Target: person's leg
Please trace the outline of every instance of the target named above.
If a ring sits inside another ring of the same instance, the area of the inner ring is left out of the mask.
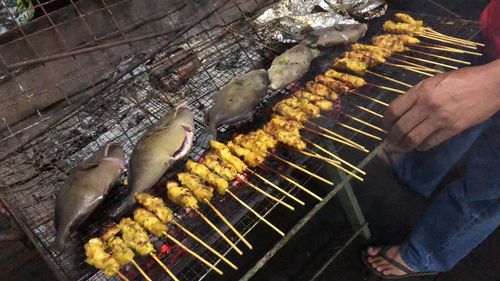
[[[430,196],[435,189],[455,164],[462,158],[479,136],[486,126],[486,124],[480,124],[454,137],[442,144],[428,151],[413,151],[403,155],[400,160],[395,162],[394,168],[399,180],[411,190],[427,197]]]
[[[497,228],[500,222],[500,133],[500,113],[489,122],[487,128],[473,146],[471,150],[471,155],[466,167],[464,177],[451,183],[438,195],[424,215],[405,243],[400,246],[393,247],[387,252],[387,256],[394,259],[415,272],[440,271],[446,271],[451,268]],[[391,275],[404,275],[404,272],[394,267],[383,257],[377,256],[381,248],[370,248],[368,251],[370,264],[379,271]]]

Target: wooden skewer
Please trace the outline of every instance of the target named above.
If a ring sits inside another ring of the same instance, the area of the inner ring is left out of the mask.
[[[205,198],[205,203],[212,209],[227,226],[234,232],[249,249],[253,249],[253,247],[241,233],[228,221],[225,217],[211,202],[206,199]]]
[[[276,202],[293,211],[295,210],[294,207],[274,196],[268,193],[252,183],[247,180],[242,180],[243,182],[258,192],[262,194],[272,200]]]
[[[238,254],[243,255],[243,253],[227,236],[219,229],[202,213],[197,209],[194,209],[194,213],[195,212],[214,230],[234,249]]]
[[[149,255],[156,261],[169,276],[175,281],[179,281],[179,279],[170,271],[166,265],[162,263],[162,262],[155,254],[151,253]]]
[[[306,149],[308,150],[305,150],[301,151],[302,154],[309,157],[315,158],[320,160],[329,162],[333,161],[337,163],[338,164],[340,164],[341,163],[335,160],[331,159],[330,159],[314,152],[310,150]]]
[[[332,157],[333,157],[354,170],[364,175],[367,173],[360,169],[336,155],[320,146],[314,143],[307,139],[305,139],[303,140],[312,145],[318,149]]]
[[[131,262],[132,264],[147,281],[152,281],[151,279],[143,270],[137,263],[136,261],[132,259]]]
[[[460,38],[459,38],[444,34],[434,30],[431,28],[426,27],[425,30],[429,32],[430,33],[436,34],[447,38],[451,38],[465,42],[470,43],[475,45],[484,47],[485,45],[481,43],[473,41]]]
[[[369,70],[368,70],[365,72],[370,74],[386,80],[400,84],[409,88],[413,87],[413,85],[403,82],[393,78],[389,77],[373,72]]]
[[[391,60],[397,61],[406,65],[415,67],[413,68],[424,72],[429,72],[429,74],[434,73],[445,73],[442,71],[438,70],[421,65],[409,61],[403,60],[393,56],[394,57],[390,57]]]
[[[396,54],[396,55],[410,59],[411,59],[424,62],[433,64],[445,67],[451,69],[455,70],[459,68],[457,67],[446,64],[441,63],[433,61],[420,58],[416,58],[416,57],[409,56],[402,54]]]
[[[348,146],[361,151],[368,153],[369,151],[365,148],[363,146],[356,144],[351,143],[353,142],[348,141],[329,135],[319,132],[310,128],[304,127],[305,130],[312,132],[318,135],[329,139],[334,141]]]
[[[429,35],[419,34],[419,36],[425,38],[436,41],[446,43],[451,45],[460,46],[464,48],[476,50],[477,48],[476,46],[472,46],[460,43],[454,42],[453,41],[444,39]]]
[[[387,134],[389,133],[385,130],[379,127],[369,123],[363,120],[346,113],[343,113],[343,115],[362,124],[374,129],[383,133]]]
[[[329,134],[334,137],[338,138],[342,140],[350,143],[362,149],[366,149],[361,145],[344,136],[334,132],[315,123],[314,122],[306,121],[306,124],[308,124],[320,129],[320,130],[325,132]]]
[[[380,118],[383,118],[383,115],[369,109],[362,106],[357,105],[353,104],[354,107],[366,112]]]
[[[430,77],[435,76],[431,74],[430,74],[415,68],[410,66],[407,66],[386,62],[383,64],[390,66],[401,68],[407,70],[424,75]]]
[[[251,212],[262,221],[265,223],[282,236],[285,236],[284,232],[283,232],[266,219],[261,215],[250,207],[250,206],[240,199],[233,193],[229,190],[227,190],[227,193],[231,195],[235,200]]]
[[[378,85],[370,83],[366,83],[367,85],[381,89],[388,91],[394,92],[396,93],[405,94],[406,92],[404,91],[389,87]]]
[[[207,249],[218,257],[231,267],[236,270],[238,270],[238,267],[231,262],[221,254],[194,234],[182,226],[181,224],[174,220],[172,220],[172,223],[193,239],[202,245]]]
[[[283,179],[291,183],[297,187],[298,188],[307,193],[313,197],[321,202],[323,199],[299,183],[277,171],[270,167],[266,165],[264,165],[265,168],[271,171],[279,176]]]
[[[389,104],[379,100],[372,97],[370,97],[366,95],[352,91],[351,91],[347,93],[349,93],[363,98],[371,101],[386,107],[390,106],[389,105]]]
[[[454,53],[469,54],[478,56],[482,56],[482,54],[477,52],[473,52],[457,49],[448,47],[444,47],[440,46],[438,47],[434,46],[420,45],[415,44],[411,45],[411,46],[423,48],[428,49],[445,51]]]
[[[268,153],[277,159],[291,166],[292,167],[297,169],[319,180],[329,185],[332,185],[332,187],[334,183],[319,176],[296,164],[295,164],[272,153]]]
[[[456,59],[443,56],[438,55],[425,52],[419,51],[420,50],[409,49],[409,51],[420,54],[432,57],[438,58],[444,60],[446,60],[463,64],[467,65],[471,65],[471,63],[470,62]]]
[[[441,35],[437,33],[427,32],[419,32],[415,34],[419,35],[417,36],[425,35],[423,36],[432,37],[428,39],[432,39],[434,38],[446,41],[446,43],[455,44],[459,46],[464,46],[473,47],[475,50],[479,46],[471,42],[467,42],[467,40]]]
[[[187,247],[171,235],[166,232],[163,232],[163,235],[174,242],[177,245],[190,254],[196,258],[201,262],[209,267],[219,274],[223,276],[223,272],[214,265],[212,264],[202,257],[198,255],[198,254]]]
[[[350,171],[346,169],[340,165],[335,163],[336,162],[329,162],[329,164],[338,169],[346,173],[356,179],[362,182],[365,180],[361,177]]]
[[[432,47],[442,48],[447,50],[451,50],[459,52],[461,52],[469,54],[478,55],[482,56],[482,54],[481,53],[469,51],[453,47],[443,45],[428,43],[420,43],[419,46],[434,46]]]
[[[379,137],[361,130],[348,125],[341,122],[337,122],[337,124],[343,127],[348,129],[366,136],[379,141],[382,141],[382,138]]]
[[[288,192],[281,188],[264,177],[249,169],[246,170],[263,181],[267,184],[279,191],[296,202],[303,206],[306,204],[301,200],[292,195]]]
[[[129,279],[119,271],[115,271],[116,274],[124,281],[129,281]],[[152,280],[147,280],[150,281]]]

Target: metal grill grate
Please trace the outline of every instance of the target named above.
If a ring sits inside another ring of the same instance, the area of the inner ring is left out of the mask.
[[[186,103],[194,110],[198,136],[204,125],[204,112],[213,102],[212,95],[232,78],[259,67],[265,67],[276,53],[275,49],[265,45],[246,19],[225,19],[227,10],[248,11],[242,7],[251,6],[255,10],[268,1],[221,1],[222,5],[206,18],[174,40],[162,37],[143,47],[143,51],[158,45],[164,47],[150,59],[145,59],[136,67],[127,67],[130,61],[116,60],[120,65],[113,64],[113,69],[126,69],[113,74],[120,79],[120,73],[127,74],[110,88],[91,99],[82,106],[75,107],[70,101],[61,110],[67,117],[42,135],[20,148],[18,153],[9,155],[2,163],[0,197],[4,199],[14,215],[61,280],[108,280],[103,274],[82,263],[84,259],[82,248],[84,242],[93,235],[97,235],[106,222],[106,218],[90,218],[92,224],[85,226],[85,231],[72,236],[63,254],[56,254],[50,250],[54,235],[53,219],[55,192],[73,167],[87,157],[99,147],[110,141],[121,143],[128,155],[144,130],[162,115],[180,103]],[[180,48],[192,52],[201,63],[200,68],[174,92],[162,91],[157,80],[151,78],[152,66]],[[183,280],[200,280],[206,278],[211,271],[187,255],[177,258],[178,254],[182,254],[175,246],[161,258]],[[226,214],[231,214],[230,220],[241,233],[249,232],[259,221],[231,199],[216,197],[213,202]],[[230,248],[225,242],[213,235],[199,219],[191,219],[189,214],[177,207],[176,212],[181,223],[196,233],[220,252],[229,252]],[[238,196],[262,214],[266,214],[276,207],[274,203],[238,185],[235,189]],[[329,63],[341,50],[324,54],[311,69],[308,79],[325,70]],[[219,262],[214,256],[205,252],[204,248],[186,238],[176,230],[172,229],[175,237],[182,237],[185,244],[211,262]],[[165,276],[163,272],[148,259],[138,259],[140,263],[155,280]],[[340,133],[371,148],[375,147],[376,143],[345,129],[336,127]],[[267,117],[270,105],[277,101],[280,95],[290,92],[289,89],[275,93],[270,93],[260,110]],[[365,155],[339,146],[339,154],[359,163]],[[462,25],[455,25],[456,32],[451,34],[470,34],[476,28],[471,22],[462,22]],[[123,196],[123,188],[117,187],[103,205],[108,206]],[[352,112],[370,122],[381,123],[372,116],[356,112],[345,102],[344,110]],[[252,124],[237,128],[242,131],[254,128],[263,122],[264,118],[260,115]],[[318,172],[324,166],[319,161],[307,161],[308,169]],[[221,139],[227,139],[235,132],[236,128],[221,128]],[[370,94],[386,101],[391,100],[394,96],[370,90]],[[140,280],[140,276],[131,268],[124,268],[131,280]],[[189,157],[196,159],[204,152],[199,148],[194,148]],[[307,159],[293,154],[286,155],[295,161],[302,162]],[[218,224],[234,242],[238,238],[227,231],[225,225]],[[153,239],[158,250],[165,244],[164,240]],[[444,21],[430,17],[425,20],[442,25]],[[181,168],[180,164],[164,176],[169,177]],[[16,132],[9,126],[11,133],[2,142],[12,139]],[[164,196],[163,187],[159,186],[152,191]],[[298,192],[291,185],[280,184],[284,189]],[[96,37],[86,47],[99,42],[103,38]],[[384,70],[384,73],[398,77],[397,72]],[[211,212],[204,210],[211,220],[217,221]],[[40,112],[40,119],[51,117]],[[407,75],[408,81],[417,79],[412,75]],[[365,104],[370,108],[378,108],[373,104]],[[307,183],[310,179],[304,177],[301,181]],[[192,8],[187,5],[179,5],[185,9]],[[105,4],[103,10],[113,8]],[[115,5],[126,1],[116,1]],[[79,75],[71,79],[81,79]]]

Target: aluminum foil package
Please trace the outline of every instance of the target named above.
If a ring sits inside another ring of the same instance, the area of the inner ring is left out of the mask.
[[[340,29],[344,26],[349,26],[350,30],[354,27],[359,27],[357,34],[362,36],[366,30],[366,25],[360,23],[355,19],[370,19],[374,17],[383,15],[386,11],[387,5],[384,0],[282,0],[269,9],[263,12],[254,22],[262,31],[264,36],[273,41],[277,41],[285,43],[294,43],[302,40],[310,34],[321,35],[326,32],[332,33]]]

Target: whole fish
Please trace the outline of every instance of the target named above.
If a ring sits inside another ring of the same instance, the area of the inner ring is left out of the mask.
[[[266,95],[269,82],[267,72],[263,69],[254,70],[233,79],[219,91],[215,97],[214,105],[209,110],[207,116],[207,121],[208,125],[206,130],[198,139],[197,144],[203,147],[207,147],[210,140],[215,139],[217,134],[217,128],[223,124],[230,125],[234,125],[241,122],[251,120],[256,107],[259,103]]]
[[[56,251],[62,251],[66,240],[70,232],[82,224],[101,202],[110,188],[123,172],[124,168],[125,155],[120,145],[114,143],[110,143],[97,151],[93,156],[76,167],[64,183],[57,196],[56,203],[55,215],[56,237],[53,246]]]
[[[112,214],[113,217],[118,217],[128,210],[134,203],[134,195],[150,188],[156,184],[167,170],[179,159],[185,156],[191,148],[194,134],[194,121],[192,111],[187,107],[182,105],[169,112],[147,130],[143,137],[138,141],[133,150],[129,163],[129,168],[128,183],[130,186],[130,194],[126,197],[122,203]]]
[[[284,88],[290,83],[298,80],[304,76],[309,69],[310,64],[313,59],[319,55],[319,50],[310,47],[307,43],[303,42],[289,49],[279,56],[274,59],[268,72],[270,83],[270,88],[273,90],[279,90]]]
[[[312,32],[311,34],[318,37],[316,44],[319,47],[328,47],[340,45],[345,45],[357,42],[360,39],[364,36],[367,30],[368,26],[365,24],[360,23],[358,24],[340,24],[333,27]]]

